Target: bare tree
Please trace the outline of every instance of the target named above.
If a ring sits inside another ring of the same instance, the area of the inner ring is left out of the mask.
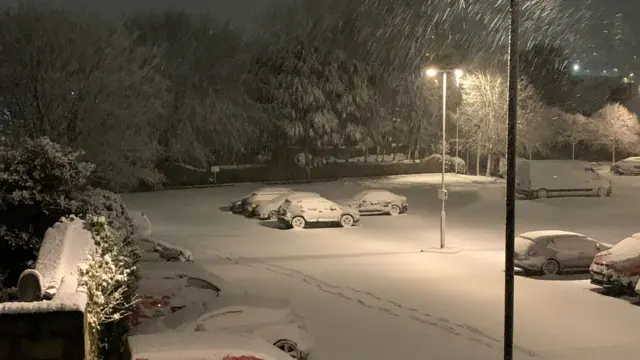
[[[544,154],[548,152],[550,146],[553,142],[554,138],[553,124],[558,118],[553,110],[548,108],[542,103],[535,89],[527,82],[521,81],[519,85],[518,96],[518,145],[520,152],[525,154],[531,160],[535,152]]]
[[[560,141],[565,141],[571,145],[572,151],[572,159],[575,159],[575,147],[581,142],[588,141],[595,138],[594,133],[595,131],[594,124],[591,119],[579,113],[573,113],[569,114],[565,114],[561,117],[562,125],[560,128]]]
[[[27,4],[16,10],[6,10],[0,13],[0,106],[6,108],[10,118],[9,126],[3,127],[6,135],[16,138],[46,136],[63,145],[85,150],[87,159],[96,164],[97,181],[111,188],[128,189],[137,187],[141,181],[154,184],[162,178],[155,170],[158,152],[157,142],[161,127],[157,120],[162,113],[165,101],[165,83],[152,69],[153,56],[144,49],[134,46],[131,37],[123,28],[85,14]]]
[[[634,150],[640,140],[639,134],[640,132],[640,126],[637,116],[629,111],[624,105],[617,104],[609,104],[599,111],[594,116],[594,126],[597,135],[596,140],[598,144],[605,147],[612,152],[612,162],[616,162],[616,151],[619,150],[627,151]]]

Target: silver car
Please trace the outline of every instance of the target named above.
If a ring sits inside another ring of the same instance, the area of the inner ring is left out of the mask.
[[[630,157],[619,161],[615,163],[610,167],[610,171],[615,174],[620,175],[640,175],[640,157]]]
[[[360,192],[352,198],[346,201],[346,205],[354,209],[358,209],[360,214],[365,215],[376,215],[383,214],[398,215],[408,211],[408,205],[407,198],[387,190],[374,189]]]
[[[292,190],[282,187],[264,187],[255,190],[249,194],[240,199],[235,200],[230,203],[228,207],[231,212],[235,214],[240,214],[244,212],[247,204],[251,196],[257,193],[270,192],[274,192],[272,191],[284,193]]]
[[[597,253],[611,248],[612,245],[599,242],[584,235],[566,231],[554,230],[528,232],[521,234],[515,238],[515,267],[522,269],[528,273],[541,273],[545,275],[556,275],[565,270],[588,270]]]
[[[288,199],[308,198],[319,197],[321,196],[317,193],[311,192],[293,192],[291,193],[283,194],[269,201],[263,202],[259,204],[255,211],[257,215],[260,220],[277,220],[278,212],[279,207]]]
[[[360,221],[360,215],[357,209],[341,206],[327,199],[320,197],[315,198],[300,198],[291,200],[289,199],[285,201],[278,211],[278,221],[288,227],[296,229],[302,229],[309,223],[321,223],[328,224],[337,223],[344,227],[351,227]]]

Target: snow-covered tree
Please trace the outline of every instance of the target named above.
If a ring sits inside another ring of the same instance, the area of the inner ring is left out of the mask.
[[[637,116],[629,111],[625,106],[616,103],[607,105],[593,116],[594,127],[596,135],[596,143],[608,149],[612,154],[612,162],[616,161],[616,150],[628,151],[636,149],[640,140],[640,124]]]
[[[595,133],[594,124],[591,119],[579,113],[568,113],[561,117],[561,125],[559,133],[560,137],[559,141],[565,141],[571,145],[572,151],[572,159],[575,159],[575,149],[578,143],[589,141],[593,141],[595,137]]]
[[[559,120],[558,114],[552,109],[548,108],[543,104],[534,88],[527,82],[521,80],[518,92],[518,122],[517,145],[521,153],[531,159],[534,153],[547,153],[554,140],[554,129]]]

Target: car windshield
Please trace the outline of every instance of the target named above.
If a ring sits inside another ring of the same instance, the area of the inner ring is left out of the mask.
[[[535,244],[535,242],[528,238],[527,238],[519,236],[515,238],[515,252],[521,254],[526,254]]]
[[[372,192],[368,191],[362,191],[355,195],[352,199],[355,201],[361,201]]]

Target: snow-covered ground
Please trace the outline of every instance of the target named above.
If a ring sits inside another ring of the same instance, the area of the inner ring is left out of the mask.
[[[190,248],[201,265],[255,292],[288,298],[309,316],[317,342],[310,360],[382,360],[410,358],[451,360],[470,359],[495,359],[500,357],[503,319],[504,184],[471,177],[455,182],[448,177],[450,194],[447,204],[447,244],[464,250],[455,254],[421,253],[420,250],[439,246],[439,204],[437,197],[438,179],[430,174],[376,179],[347,180],[292,186],[296,189],[318,192],[330,198],[341,199],[368,187],[385,187],[409,198],[409,214],[396,217],[382,216],[363,218],[359,227],[351,228],[310,229],[299,231],[277,229],[272,222],[261,222],[221,211],[230,201],[246,195],[256,184],[124,195],[129,207],[143,210],[153,222],[155,238]],[[548,279],[516,277],[516,359],[589,360],[634,358],[639,350],[640,308],[630,300],[609,298],[595,292],[584,274]],[[612,198],[564,198],[517,202],[517,232],[555,228],[580,232],[605,242],[614,243],[639,230],[640,177],[612,177],[614,189]]]

